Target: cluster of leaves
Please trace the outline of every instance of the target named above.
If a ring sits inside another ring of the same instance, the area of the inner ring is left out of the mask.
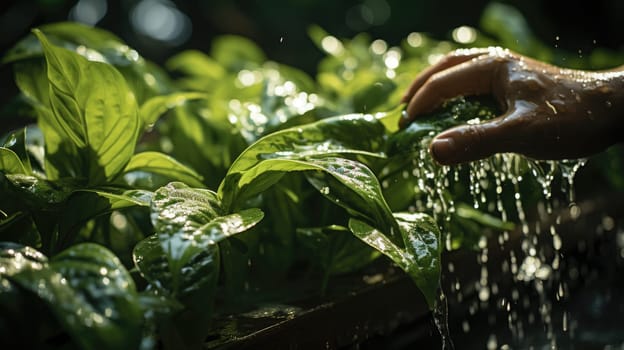
[[[496,109],[482,101],[457,100],[404,131],[397,132],[401,93],[428,60],[455,47],[452,43],[434,41],[420,34],[418,46],[406,40],[401,48],[371,41],[365,34],[343,42],[314,27],[309,35],[327,55],[320,63],[316,80],[297,69],[268,61],[261,50],[246,39],[228,35],[215,41],[210,55],[195,51],[182,52],[168,61],[164,70],[149,62],[110,33],[72,23],[56,23],[39,28],[5,55],[2,62],[13,66],[25,117],[35,117],[36,123],[4,136],[0,150],[0,329],[1,341],[51,346],[68,343],[83,348],[152,348],[158,340],[165,348],[198,347],[205,338],[214,315],[262,301],[296,299],[304,296],[283,294],[278,287],[290,279],[315,277],[323,291],[332,275],[353,272],[385,254],[415,281],[430,308],[435,304],[440,277],[441,227],[449,224],[409,208],[415,199],[424,197],[411,175],[428,137],[445,128],[476,117],[490,118]],[[481,225],[509,228],[503,223],[460,205],[452,219],[455,229],[479,235]],[[451,187],[440,196],[454,197]]]

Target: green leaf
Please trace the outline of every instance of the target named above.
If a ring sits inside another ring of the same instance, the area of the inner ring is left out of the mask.
[[[4,278],[8,276],[12,276],[25,270],[34,269],[42,269],[47,263],[47,257],[31,247],[24,246],[10,242],[0,242],[0,265],[2,268],[0,271],[0,278]]]
[[[133,252],[133,257],[135,265],[142,275],[159,294],[163,294],[174,306],[173,310],[167,310],[159,319],[159,336],[166,348],[199,348],[207,335],[209,322],[213,314],[213,307],[220,266],[220,257],[218,245],[213,245],[206,247],[195,245],[174,248],[184,250],[184,254],[172,266],[172,259],[166,254],[172,250],[164,249],[160,234],[155,234],[138,243]]]
[[[77,245],[59,254],[49,261],[42,255],[30,248],[5,243],[0,246],[0,264],[1,269],[0,277],[6,278],[32,293],[45,302],[76,343],[83,349],[104,349],[137,348],[141,338],[142,315],[138,306],[138,298],[133,280],[115,255],[103,247],[89,243]]]
[[[217,245],[204,246],[191,244],[185,248],[184,255],[179,257],[178,264],[171,266],[167,253],[173,251],[169,249],[163,249],[163,243],[159,234],[155,234],[143,240],[136,245],[133,253],[134,263],[144,278],[156,288],[165,294],[183,301],[187,294],[206,287],[211,291],[216,285],[219,267],[219,253]],[[172,243],[171,239],[166,243]],[[191,305],[197,308],[198,305]]]
[[[301,171],[310,172],[308,177],[311,183],[324,195],[336,204],[345,208],[354,214],[369,219],[382,229],[390,233],[398,233],[398,228],[390,210],[383,197],[379,183],[371,170],[361,163],[347,159],[334,157],[303,159],[289,159],[290,155],[285,158],[274,158],[261,161],[257,165],[246,171],[226,177],[220,188],[223,206],[228,210],[239,207],[246,200],[261,193],[276,183],[288,172]]]
[[[9,149],[4,147],[0,147],[0,172],[4,172],[6,174],[24,174],[24,175],[29,173],[24,165],[16,153]]]
[[[25,170],[24,174],[32,174],[32,168],[29,155],[28,153],[26,133],[27,127],[20,130],[9,135],[5,142],[3,147],[11,150],[17,155]]]
[[[23,202],[28,204],[29,208],[38,209],[54,208],[66,200],[76,188],[75,184],[70,181],[50,181],[29,175],[17,174],[7,174],[6,177],[12,188]]]
[[[265,61],[266,58],[262,50],[252,41],[243,37],[234,35],[223,35],[214,39],[211,50],[211,55],[221,66],[226,67],[230,72],[235,72],[254,64],[258,65]]]
[[[324,119],[317,122],[287,129],[273,133],[262,138],[242,152],[229,169],[227,176],[247,170],[264,160],[275,158],[286,158],[299,159],[307,157],[335,154],[361,154],[371,156],[381,157],[384,155],[378,152],[383,143],[384,130],[383,125],[371,115],[353,114]]]
[[[194,50],[188,50],[174,56],[166,62],[167,69],[180,73],[185,76],[177,82],[181,85],[186,88],[197,91],[207,91],[216,86],[215,82],[220,81],[224,78],[227,73],[225,69],[217,62],[202,52]]]
[[[52,37],[55,45],[60,45],[68,49],[79,51],[85,56],[95,60],[105,61],[109,58],[120,63],[126,63],[130,61],[128,53],[131,50],[117,37],[111,33],[101,29],[74,22],[61,22],[42,26],[41,30]],[[42,52],[41,46],[35,37],[31,35],[24,38],[15,46],[9,50],[2,60],[3,63],[9,63],[28,59],[41,56]]]
[[[153,97],[148,100],[140,107],[139,114],[141,120],[144,126],[152,126],[158,119],[162,115],[168,111],[184,104],[190,100],[203,99],[207,98],[206,94],[195,92],[180,92],[167,95]]]
[[[377,107],[384,104],[388,100],[390,95],[396,88],[396,84],[390,79],[376,79],[375,83],[369,85],[365,85],[353,95],[353,107],[355,111],[362,112],[370,112],[375,111]]]
[[[60,22],[41,26],[40,29],[54,45],[64,48],[79,54],[89,60],[107,63],[115,66],[127,79],[137,97],[137,101],[143,101],[151,96],[166,93],[172,88],[169,80],[158,67],[147,61],[120,39],[111,33],[101,29],[74,22]],[[35,35],[29,35],[13,47],[3,58],[3,63],[21,63],[29,61],[34,62],[33,58],[40,57],[43,52],[42,48]]]
[[[235,214],[224,215],[220,207],[215,193],[208,190],[191,188],[181,183],[171,183],[156,191],[152,203],[152,222],[169,267],[169,272],[171,276],[171,294],[176,292],[184,282],[184,277],[181,273],[181,269],[196,255],[230,236],[246,231],[262,219],[263,213],[258,209],[248,209]]]
[[[158,174],[167,177],[172,180],[180,181],[195,187],[203,187],[202,181],[202,177],[192,169],[180,163],[172,157],[159,152],[144,152],[133,155],[132,157],[124,170],[125,174],[135,171],[143,171]]]
[[[60,131],[74,143],[83,157],[88,163],[88,169],[75,169],[87,177],[90,184],[102,183],[117,176],[126,165],[133,153],[139,126],[138,112],[135,98],[119,72],[108,64],[88,61],[84,58],[68,50],[51,45],[40,31],[36,30],[34,32],[41,42],[47,62],[47,72],[50,85],[50,97],[54,120],[60,127]]]
[[[248,230],[263,218],[263,213],[258,209],[247,209],[235,214],[223,215],[215,193],[208,190],[191,188],[181,183],[171,183],[156,191],[152,203],[152,221],[156,234],[145,239],[136,246],[133,255],[135,264],[143,276],[156,288],[162,292],[180,301],[185,307],[185,311],[176,316],[187,321],[182,324],[171,324],[166,328],[175,334],[182,334],[181,339],[196,345],[207,335],[207,323],[210,319],[213,299],[219,272],[219,249],[217,243],[233,235]],[[179,337],[173,335],[167,337]]]
[[[440,240],[440,232],[434,220],[425,214],[415,213],[396,213],[395,216],[400,227],[405,248],[400,247],[395,244],[383,233],[364,222],[354,218],[349,220],[349,227],[355,236],[359,238],[391,259],[409,275],[422,292],[430,308],[434,307],[436,299],[436,294],[439,287],[441,270],[440,263],[442,246]]]
[[[197,244],[204,247],[215,244],[229,236],[245,231],[253,226],[262,219],[263,213],[258,209],[247,209],[235,214],[225,214],[222,210],[216,195],[213,191],[202,189],[191,188],[182,183],[173,182],[155,192],[152,204],[152,222],[157,233],[161,234],[168,240],[170,236],[185,241],[189,244]],[[178,254],[173,249],[172,253]]]
[[[38,125],[42,132],[45,140],[45,158],[43,163],[48,180],[54,180],[67,177],[77,177],[82,175],[78,171],[84,168],[83,161],[78,155],[77,145],[70,141],[63,131],[62,127],[55,118],[50,103],[49,86],[45,61],[27,60],[15,63],[14,68],[16,84],[32,105],[37,115]]]
[[[375,226],[388,233],[394,240],[399,231],[389,207],[385,200],[379,183],[374,173],[362,163],[342,158],[327,157],[320,159],[315,159],[314,163],[322,167],[325,171],[321,173],[307,173],[308,180],[320,193],[338,205],[343,207],[353,215],[363,217],[373,222]]]
[[[405,108],[405,104],[401,104],[390,111],[383,113],[377,113],[376,116],[378,120],[382,123],[388,132],[394,133],[399,130],[399,121]]]

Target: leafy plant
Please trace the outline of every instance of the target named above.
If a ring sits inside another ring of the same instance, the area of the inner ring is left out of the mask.
[[[243,310],[259,303],[306,297],[287,295],[275,286],[304,279],[317,282],[319,295],[331,288],[331,276],[354,272],[383,255],[405,271],[420,289],[429,307],[436,306],[443,248],[473,247],[486,228],[509,230],[514,226],[475,208],[465,182],[445,185],[451,173],[433,162],[426,152],[430,139],[441,130],[459,123],[489,119],[498,113],[496,104],[484,99],[457,99],[399,132],[397,125],[403,106],[399,104],[401,93],[432,56],[442,54],[459,45],[416,34],[420,41],[406,40],[399,49],[361,35],[349,40],[339,40],[315,26],[310,29],[311,38],[326,54],[314,79],[302,71],[270,61],[252,41],[231,35],[217,39],[210,55],[191,50],[175,55],[161,70],[108,32],[72,23],[56,23],[38,28],[5,55],[2,62],[13,65],[17,85],[29,107],[22,110],[35,124],[7,132],[0,148],[0,293],[0,335],[9,342],[12,334],[24,335],[24,327],[33,327],[32,347],[55,345],[86,348],[153,348],[158,342],[165,348],[198,348],[208,333],[215,315]],[[523,174],[529,167],[523,158],[509,156],[511,173]],[[486,27],[495,24],[500,8],[486,13]],[[37,315],[34,327],[21,308]],[[479,33],[478,42],[491,44],[492,40]]]

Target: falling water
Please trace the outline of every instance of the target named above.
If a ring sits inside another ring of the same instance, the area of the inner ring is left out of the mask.
[[[504,222],[517,221],[520,233],[520,252],[509,251],[508,256],[502,263],[502,273],[511,274],[514,284],[529,286],[536,292],[541,306],[536,319],[533,314],[529,315],[529,324],[540,320],[550,347],[557,348],[556,332],[553,328],[552,302],[546,287],[554,284],[560,286],[556,301],[564,299],[565,283],[561,282],[558,271],[562,256],[560,252],[563,241],[556,228],[561,218],[552,219],[554,205],[553,194],[555,184],[560,184],[562,193],[566,194],[570,205],[570,213],[572,218],[581,214],[574,201],[574,178],[578,170],[585,164],[585,160],[547,161],[533,161],[514,154],[499,154],[486,159],[455,167],[439,166],[431,158],[426,150],[430,137],[422,140],[422,146],[413,160],[410,175],[414,176],[416,183],[415,192],[419,194],[412,210],[430,212],[441,225],[445,233],[444,242],[446,250],[453,250],[453,233],[448,225],[456,211],[456,204],[448,193],[455,183],[464,183],[467,177],[471,204],[474,209],[490,214],[494,214]],[[533,302],[526,298],[522,300],[517,288],[513,287],[509,296],[500,295],[499,286],[490,281],[487,263],[490,251],[503,248],[510,239],[510,231],[503,229],[498,238],[498,246],[490,247],[485,236],[480,239],[478,261],[480,273],[475,289],[479,303],[475,306],[484,309],[495,303],[498,309],[506,312],[508,326],[513,337],[520,341],[525,335],[525,326],[518,315],[521,306],[528,306]],[[445,348],[452,348],[447,324],[446,299],[443,295],[441,301],[433,314],[436,325],[440,332]],[[524,195],[534,195],[534,187],[538,188],[540,199],[540,218],[535,225],[530,225],[524,202]],[[538,244],[538,238],[548,235],[553,254],[550,260],[543,243]],[[462,292],[458,280],[450,292],[456,294],[457,300],[462,300]],[[564,312],[558,319],[563,320],[564,332],[570,325],[569,314]],[[486,345],[493,348],[497,347],[497,336],[492,334]],[[541,229],[540,221],[552,221],[547,229]],[[461,328],[470,330],[470,323],[465,319]],[[506,207],[507,199],[511,199],[512,207]]]

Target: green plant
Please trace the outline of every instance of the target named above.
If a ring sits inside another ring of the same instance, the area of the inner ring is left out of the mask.
[[[319,295],[331,286],[331,275],[354,272],[384,254],[405,271],[419,287],[429,308],[436,305],[443,245],[450,249],[474,246],[486,227],[508,230],[514,226],[473,208],[465,182],[445,187],[450,171],[433,163],[425,151],[432,136],[444,128],[476,118],[485,119],[495,116],[497,106],[485,99],[456,99],[404,130],[397,131],[400,95],[431,55],[443,54],[457,45],[435,41],[419,33],[419,45],[405,41],[401,50],[363,35],[342,42],[314,26],[309,34],[326,54],[315,80],[294,68],[267,61],[259,48],[244,38],[228,36],[216,40],[211,56],[191,50],[175,56],[165,66],[180,77],[175,80],[108,32],[71,23],[57,23],[36,30],[5,55],[3,63],[12,64],[25,117],[36,117],[36,124],[7,134],[0,149],[0,260],[0,324],[1,339],[28,339],[32,346],[55,344],[68,333],[70,346],[85,348],[152,348],[157,340],[167,348],[200,347],[215,315],[247,308],[259,302],[297,297],[280,293],[273,287],[291,278],[317,277]],[[514,173],[527,172],[526,160],[510,156]]]

